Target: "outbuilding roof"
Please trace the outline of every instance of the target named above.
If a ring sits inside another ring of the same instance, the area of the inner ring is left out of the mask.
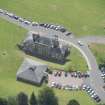
[[[45,73],[47,69],[47,65],[43,64],[39,62],[37,62],[28,58],[25,58],[17,73],[17,81],[19,77],[19,80],[22,79],[31,83],[40,84],[43,78],[43,77],[47,74]]]

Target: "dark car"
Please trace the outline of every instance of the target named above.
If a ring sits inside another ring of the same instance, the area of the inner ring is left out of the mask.
[[[39,26],[44,26],[44,23],[40,23]]]
[[[17,20],[19,19],[19,17],[14,15],[13,18]]]
[[[68,75],[67,71],[66,73],[65,71],[65,77],[69,76]]]
[[[65,35],[67,36],[71,35],[71,32],[69,32]]]
[[[67,29],[63,28],[58,29],[63,33],[67,31],[65,30]]]
[[[98,98],[97,97],[96,102],[100,102],[101,100],[102,99]]]

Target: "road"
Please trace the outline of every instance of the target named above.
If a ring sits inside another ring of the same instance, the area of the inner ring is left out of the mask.
[[[88,47],[88,45],[87,44],[91,42],[104,43],[105,43],[105,38],[103,37],[104,38],[100,37],[101,38],[97,37],[91,37],[93,36],[88,37],[78,38],[78,39],[73,36],[75,35],[66,36],[65,33],[63,33],[50,29],[46,29],[39,26],[34,26],[34,27],[31,25],[27,25],[21,22],[19,22],[19,21],[9,17],[9,16],[1,14],[0,13],[0,17],[4,19],[21,27],[29,31],[35,31],[33,32],[43,33],[43,35],[50,35],[50,36],[54,35],[58,35],[59,40],[64,42],[65,43],[73,45],[73,46],[79,50],[82,54],[84,58],[85,58],[90,71],[90,77],[88,81],[88,82],[85,83],[90,85],[91,85],[91,86],[99,96],[101,98],[102,102],[104,102],[105,104],[105,92],[103,88],[101,88],[105,85],[101,77],[101,73],[98,67],[96,60],[94,56]],[[80,40],[84,42],[84,45],[82,46],[81,47],[78,43],[78,40]]]
[[[88,44],[90,43],[94,43],[105,44],[105,35],[100,36],[96,36],[91,35],[89,36],[82,37],[77,39],[80,40]]]

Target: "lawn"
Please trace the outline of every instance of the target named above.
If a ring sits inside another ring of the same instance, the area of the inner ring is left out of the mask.
[[[14,13],[15,13],[20,16],[25,17],[28,19],[40,22],[44,22],[51,23],[59,24],[63,25],[71,31],[77,36],[92,35],[104,35],[105,31],[104,26],[105,28],[105,0],[42,0],[44,1],[40,0],[0,0],[0,8],[6,9]]]
[[[59,98],[61,100],[60,103],[59,101],[60,105],[67,105],[66,102],[67,104],[69,100],[76,99],[79,103],[81,105],[96,105],[94,101],[93,103],[93,101],[85,92],[81,91],[67,91],[55,90],[56,94]]]
[[[87,63],[83,56],[82,55],[76,48],[72,47],[71,48],[71,52],[69,56],[67,58],[69,61],[66,63],[65,63],[64,67],[63,65],[64,70],[70,71],[71,70],[77,71],[86,72],[88,69]]]
[[[23,91],[28,94],[31,94],[32,91],[35,91],[36,96],[40,88],[33,86],[21,83],[16,81],[16,74],[17,70],[20,65],[22,61],[24,56],[26,56],[17,49],[16,44],[22,40],[20,39],[24,39],[25,36],[27,31],[19,27],[9,23],[1,19],[0,20],[0,95],[1,97],[5,97],[13,95],[15,95],[21,91]],[[79,91],[80,92],[70,92],[59,90],[55,90],[55,92],[59,99],[60,105],[64,105],[66,103],[71,99],[75,99],[78,100],[81,105],[84,105],[84,103],[87,103],[87,105],[95,105],[95,104],[86,94]]]
[[[105,61],[105,45],[103,44],[99,44],[93,43],[89,45],[91,50],[96,58],[96,59],[99,65],[100,63],[101,65],[102,61]]]
[[[77,71],[86,72],[88,69],[87,63],[86,62],[82,55],[76,48],[72,47],[70,49],[70,53],[67,57],[66,59],[67,61],[63,64],[56,63],[52,62],[45,60],[47,61],[37,58],[38,57],[33,57],[26,55],[22,55],[32,59],[37,61],[40,62],[41,62],[48,65],[51,70],[55,70],[55,69],[59,70],[70,71]]]

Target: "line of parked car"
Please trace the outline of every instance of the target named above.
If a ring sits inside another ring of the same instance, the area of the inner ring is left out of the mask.
[[[33,22],[29,21],[24,18],[22,18],[14,14],[2,9],[0,9],[0,13],[4,15],[9,16],[11,18],[23,23],[27,25],[38,26],[40,24],[37,22]]]
[[[92,99],[93,99],[98,103],[102,100],[100,98],[93,89],[89,86],[84,84],[83,86],[82,84],[82,89],[84,90],[89,94]]]
[[[55,78],[57,76],[61,77],[63,75],[66,77],[70,76],[76,78],[88,78],[90,76],[89,72],[84,73],[78,72],[80,71],[72,72],[65,72],[59,71],[55,71],[54,74]]]
[[[79,90],[81,88],[77,85],[61,85],[60,83],[52,82],[51,85],[52,88],[54,88],[66,90]]]
[[[61,85],[60,83],[52,82],[51,85],[52,88],[54,88],[66,90],[71,90],[69,91],[74,90],[83,90],[87,92],[92,99],[93,99],[98,103],[102,100],[100,98],[93,89],[88,85],[83,84],[82,86],[74,85]]]
[[[68,36],[72,34],[73,33],[69,32],[63,27],[59,25],[49,24],[44,23],[32,22],[28,20],[27,20],[24,18],[22,18],[14,14],[2,9],[0,9],[0,13],[4,15],[8,16],[13,19],[14,19],[27,25],[35,26],[39,26],[49,29],[51,29],[62,32],[62,33],[66,32],[66,34],[64,35]]]
[[[66,31],[68,30],[63,27],[59,25],[50,24],[44,23],[40,23],[39,26],[49,29],[51,29],[62,32],[63,33],[67,32],[66,35],[67,36],[71,35],[73,33]]]
[[[104,81],[105,84],[105,68],[103,69],[101,69],[101,74],[102,72],[101,76]]]

